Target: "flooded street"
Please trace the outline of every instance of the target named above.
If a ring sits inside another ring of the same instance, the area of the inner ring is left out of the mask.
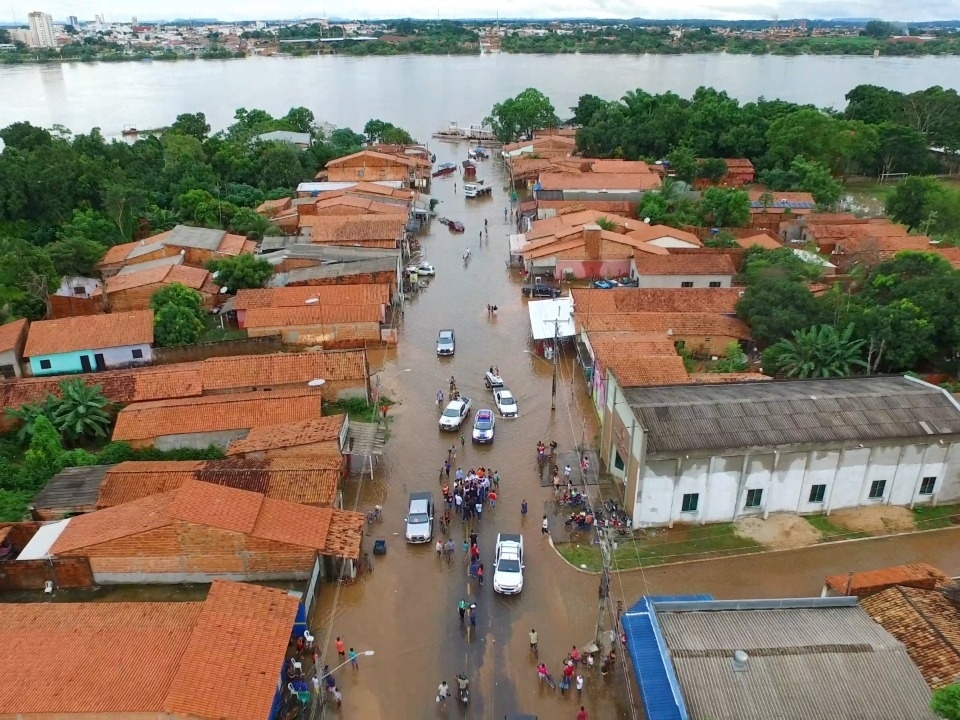
[[[464,199],[461,176],[434,180],[430,195],[441,200],[436,214],[464,222],[467,230],[458,236],[436,221],[422,240],[422,254],[438,271],[427,288],[406,303],[398,348],[383,357],[371,356],[372,371],[378,368],[383,393],[397,402],[390,410],[390,436],[373,481],[350,476],[351,489],[360,491],[359,510],[382,504],[385,514],[364,543],[369,552],[374,537],[387,539],[387,555],[373,558],[375,571],[354,585],[323,587],[316,622],[327,632],[328,659],[337,635],[358,651],[370,648],[376,652],[353,674],[348,666],[337,673],[351,717],[376,718],[454,717],[463,710],[451,699],[443,709],[434,700],[441,679],[455,688],[455,675],[464,671],[471,682],[469,717],[501,718],[508,712],[530,712],[542,718],[574,716],[575,697],[539,686],[527,636],[531,628],[538,629],[541,658],[556,676],[568,650],[594,640],[597,612],[597,579],[568,569],[540,532],[541,511],[552,492],[539,486],[536,441],[556,439],[563,453],[595,435],[581,374],[569,357],[558,366],[557,410],[551,413],[551,364],[531,353],[529,319],[518,276],[506,268],[508,226],[503,220],[508,198],[501,164],[491,160],[479,164],[478,176],[494,186],[493,198]],[[488,576],[482,589],[467,577],[467,565],[460,544],[468,532],[454,515],[451,533],[459,547],[453,564],[437,558],[432,544],[408,545],[403,538],[403,520],[410,491],[431,490],[440,503],[439,473],[452,442],[459,448],[453,467],[496,469],[502,478],[497,508],[485,509],[478,527],[480,552]],[[497,420],[494,444],[474,447],[469,440],[472,418],[479,408],[495,409],[482,377],[488,367],[495,364],[518,400],[520,418]],[[525,544],[525,584],[521,596],[503,597],[492,592],[492,559],[497,532],[523,532]],[[460,450],[459,433],[440,433],[436,391],[446,391],[452,374],[462,394],[474,401],[470,421],[463,426],[466,446]],[[583,703],[597,720],[629,716],[610,699],[622,678],[601,679],[596,671],[586,678]],[[456,356],[442,359],[436,356],[436,337],[442,327],[456,331]],[[464,160],[467,145],[432,144],[438,163]],[[477,604],[477,627],[469,633],[459,620],[457,606],[460,598]],[[490,241],[478,242],[485,217],[489,221]],[[473,257],[466,267],[461,257],[469,245]],[[486,305],[498,305],[496,318],[488,318]],[[529,516],[521,518],[520,503],[527,499]]]

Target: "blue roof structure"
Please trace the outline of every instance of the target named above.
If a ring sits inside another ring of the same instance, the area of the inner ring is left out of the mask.
[[[686,602],[709,601],[713,599],[711,595],[645,596],[623,614],[621,622],[634,671],[641,690],[646,717],[650,720],[690,720],[670,658],[657,621],[654,607],[657,602]]]

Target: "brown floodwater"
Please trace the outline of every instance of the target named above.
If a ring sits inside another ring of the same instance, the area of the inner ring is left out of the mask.
[[[452,699],[442,708],[435,701],[437,686],[443,679],[454,688],[456,675],[464,671],[471,682],[469,717],[502,718],[509,712],[529,712],[542,718],[573,717],[579,707],[575,695],[539,686],[526,634],[534,627],[539,632],[541,658],[558,677],[562,660],[573,645],[582,646],[594,639],[598,606],[596,577],[571,570],[561,561],[539,529],[541,513],[552,509],[551,491],[540,487],[535,447],[538,440],[557,440],[561,453],[595,437],[596,425],[585,394],[585,383],[571,352],[558,363],[557,411],[550,412],[552,364],[531,353],[530,324],[518,274],[507,267],[509,225],[503,221],[508,198],[502,164],[492,159],[479,164],[478,175],[495,188],[491,198],[465,200],[461,175],[434,181],[430,194],[441,201],[436,214],[463,222],[467,230],[458,236],[436,221],[421,239],[423,255],[438,271],[428,287],[406,303],[397,349],[370,356],[384,394],[396,402],[389,411],[390,437],[372,480],[352,475],[346,501],[363,511],[381,503],[385,513],[364,542],[369,552],[374,538],[387,539],[387,555],[373,558],[375,570],[351,586],[327,585],[322,590],[315,620],[331,656],[334,637],[343,636],[348,646],[376,651],[355,673],[348,667],[336,672],[350,716],[368,719],[453,717],[465,713]],[[483,588],[467,578],[467,567],[459,544],[467,532],[455,516],[451,531],[459,547],[453,563],[437,559],[433,545],[406,545],[402,533],[408,493],[428,489],[440,500],[439,472],[452,443],[458,450],[454,467],[496,469],[502,477],[497,507],[485,510],[478,526],[480,551],[487,575]],[[459,433],[439,432],[436,391],[446,391],[452,374],[462,394],[472,399],[473,409],[494,408],[482,374],[495,364],[518,400],[519,418],[497,420],[495,440],[490,446],[472,446],[469,425],[463,427],[467,445],[460,450]],[[497,532],[522,532],[525,543],[525,588],[518,597],[501,597],[492,591],[492,558]],[[582,702],[596,720],[630,717],[624,702],[623,675],[602,679],[597,671],[586,677]],[[456,352],[453,358],[437,358],[434,345],[440,328],[456,330]],[[467,146],[434,143],[438,163],[465,159]],[[461,626],[456,606],[461,598],[477,604],[477,629]],[[489,224],[489,240],[479,241],[485,218]],[[521,517],[520,503],[527,499],[529,516]],[[488,317],[487,304],[498,305],[496,317]],[[467,265],[461,259],[468,246],[473,256]]]

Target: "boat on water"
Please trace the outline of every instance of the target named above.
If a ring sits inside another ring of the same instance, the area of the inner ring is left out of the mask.
[[[431,175],[435,178],[448,176],[452,174],[456,171],[456,165],[453,163],[441,163],[437,168]]]
[[[468,154],[471,158],[488,159],[490,158],[490,153],[485,147],[479,146],[468,151]]]
[[[140,134],[136,127],[127,125],[122,128],[121,135],[124,136],[136,136]]]
[[[463,128],[460,127],[456,121],[451,121],[446,129],[439,130],[433,133],[432,137],[440,140],[457,141],[463,140],[467,138],[467,131]]]
[[[432,138],[449,141],[461,141],[465,140],[473,142],[497,143],[493,130],[485,126],[471,124],[465,128],[460,126],[457,122],[451,121],[446,129],[437,131],[432,134]]]

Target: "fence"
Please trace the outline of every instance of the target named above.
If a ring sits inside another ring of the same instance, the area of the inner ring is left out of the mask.
[[[46,581],[52,581],[57,588],[80,588],[93,586],[93,576],[87,557],[76,558],[56,558],[37,560],[16,560],[0,562],[0,590],[26,590],[43,589]]]
[[[189,345],[166,348],[155,348],[153,352],[154,364],[158,365],[197,361],[205,360],[209,358],[239,355],[251,355],[272,353],[282,351],[284,346],[280,336],[264,336],[259,337],[193,345]]]

